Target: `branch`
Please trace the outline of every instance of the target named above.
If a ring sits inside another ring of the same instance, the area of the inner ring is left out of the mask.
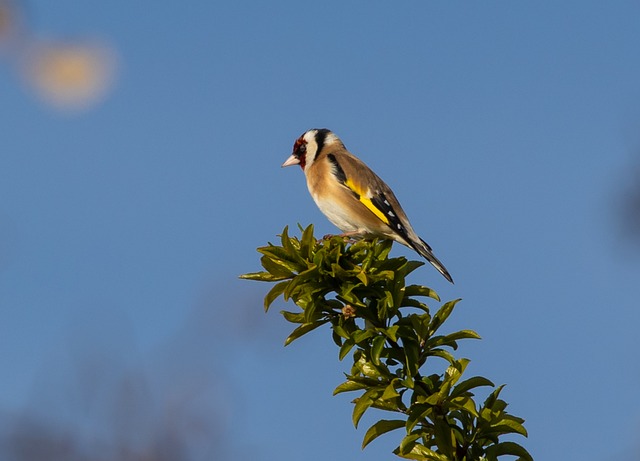
[[[504,455],[516,456],[525,461],[532,461],[530,454],[518,443],[500,440],[506,434],[527,435],[522,419],[505,412],[507,405],[499,396],[503,386],[497,387],[482,404],[475,403],[473,390],[481,386],[495,387],[489,379],[479,376],[461,379],[470,360],[452,355],[461,339],[481,339],[474,330],[465,330],[444,334],[439,331],[453,311],[459,300],[445,302],[433,313],[426,301],[440,301],[436,292],[426,286],[406,284],[406,277],[424,263],[403,258],[389,258],[392,242],[387,240],[359,241],[352,244],[337,236],[319,241],[313,236],[313,226],[307,226],[300,238],[289,237],[287,227],[282,232],[280,245],[269,244],[258,249],[264,271],[242,275],[241,278],[275,283],[264,299],[266,312],[277,298],[291,300],[301,309],[297,312],[281,311],[286,320],[297,325],[285,341],[285,345],[326,324],[330,325],[340,361],[351,353],[353,364],[343,383],[336,387],[334,394],[345,392],[362,392],[355,400],[352,420],[356,428],[367,409],[374,408],[394,413],[396,419],[381,419],[367,430],[362,444],[363,448],[382,434],[404,428],[406,433],[393,453],[402,458],[417,460],[450,461],[495,460]]]

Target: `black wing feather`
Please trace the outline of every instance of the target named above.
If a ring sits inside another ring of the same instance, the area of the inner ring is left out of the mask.
[[[395,232],[397,232],[407,243],[411,243],[411,242],[406,229],[399,218],[396,212],[391,205],[384,192],[378,192],[371,198],[371,202],[386,216],[389,221],[387,225]]]

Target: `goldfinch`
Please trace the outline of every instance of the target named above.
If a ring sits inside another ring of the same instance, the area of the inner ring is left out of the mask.
[[[332,223],[342,231],[344,236],[365,238],[380,237],[394,240],[414,250],[430,262],[449,282],[453,283],[452,277],[444,266],[433,254],[431,247],[415,233],[406,215],[391,189],[367,166],[347,150],[342,142],[334,133],[327,129],[310,129],[295,141],[292,154],[281,166],[300,165],[306,177],[308,189],[316,204]]]

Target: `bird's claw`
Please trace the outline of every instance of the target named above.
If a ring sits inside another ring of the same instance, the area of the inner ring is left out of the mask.
[[[344,241],[347,243],[353,244],[357,242],[357,239],[355,239],[351,236],[348,234],[340,234],[336,236],[341,237],[346,240]],[[320,239],[318,239],[317,243],[321,243],[334,237],[337,235],[331,234],[326,234]]]

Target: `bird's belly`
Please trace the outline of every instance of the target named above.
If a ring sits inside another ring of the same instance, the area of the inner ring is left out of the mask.
[[[346,207],[336,206],[335,202],[329,200],[325,200],[318,196],[314,195],[313,197],[318,207],[329,220],[333,224],[343,232],[359,232],[363,230],[363,226],[354,217]]]

